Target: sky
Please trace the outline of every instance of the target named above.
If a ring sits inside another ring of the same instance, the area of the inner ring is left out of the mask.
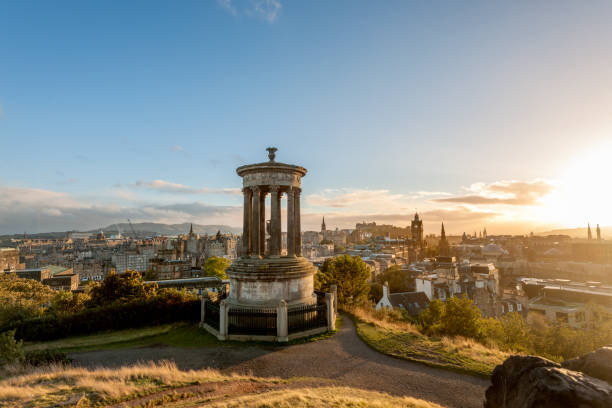
[[[351,228],[362,220],[406,226],[416,210],[424,220],[426,233],[438,233],[442,220],[449,234],[472,233],[486,226],[488,234],[519,233],[593,224],[612,225],[610,175],[612,167],[612,2],[602,1],[313,1],[261,0],[135,1],[0,1],[0,233],[36,232],[95,229],[130,219],[134,222],[221,224],[241,227],[242,200],[236,166],[267,160],[265,147],[277,146],[277,161],[302,165],[310,171],[302,182],[302,229],[318,229],[323,215],[329,228]]]

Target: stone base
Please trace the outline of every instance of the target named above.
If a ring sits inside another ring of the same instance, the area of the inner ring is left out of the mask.
[[[249,307],[276,308],[282,299],[290,306],[298,304],[309,304],[316,303],[316,299],[313,295],[314,287],[313,277],[315,273],[315,267],[303,257],[281,257],[279,258],[243,258],[235,260],[226,272],[230,281],[230,291],[227,301],[230,305]]]

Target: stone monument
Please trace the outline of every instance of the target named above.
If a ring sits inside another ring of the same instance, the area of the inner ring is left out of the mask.
[[[270,336],[276,331],[274,337],[277,342],[300,336],[299,328],[306,329],[304,335],[308,335],[319,321],[319,331],[325,326],[324,331],[335,326],[335,308],[328,305],[334,294],[316,294],[314,290],[315,267],[302,256],[300,212],[301,179],[308,173],[304,167],[276,162],[276,147],[267,148],[269,161],[239,167],[236,171],[243,181],[244,210],[243,215],[242,256],[234,261],[226,272],[229,279],[229,292],[226,298],[219,302],[219,312],[218,337],[224,339],[239,335],[251,338]],[[286,249],[282,244],[282,233],[281,200],[286,196]],[[215,320],[208,322],[204,315],[209,312],[214,316],[216,312],[212,303],[206,311],[203,305],[203,324],[207,329],[214,328]],[[266,196],[270,194],[271,216],[268,224],[265,218]],[[265,330],[257,325],[267,326]],[[267,240],[266,229],[270,234]]]

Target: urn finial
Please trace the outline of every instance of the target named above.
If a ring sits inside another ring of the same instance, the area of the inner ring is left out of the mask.
[[[269,147],[265,149],[268,151],[269,162],[274,162],[275,160],[275,153],[278,149],[275,147]]]

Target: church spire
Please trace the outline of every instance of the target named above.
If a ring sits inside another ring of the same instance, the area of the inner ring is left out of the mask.
[[[587,235],[587,239],[590,240],[592,240],[592,234],[591,230],[590,223],[588,223]]]
[[[321,227],[321,232],[326,232],[326,226],[324,216],[323,217]]]
[[[193,235],[193,225],[191,222],[190,228],[189,235]]]
[[[443,222],[442,221],[441,230],[441,240],[445,240],[446,238],[445,230]]]
[[[601,230],[599,224],[597,224],[596,233],[598,242],[599,241],[601,241]]]

